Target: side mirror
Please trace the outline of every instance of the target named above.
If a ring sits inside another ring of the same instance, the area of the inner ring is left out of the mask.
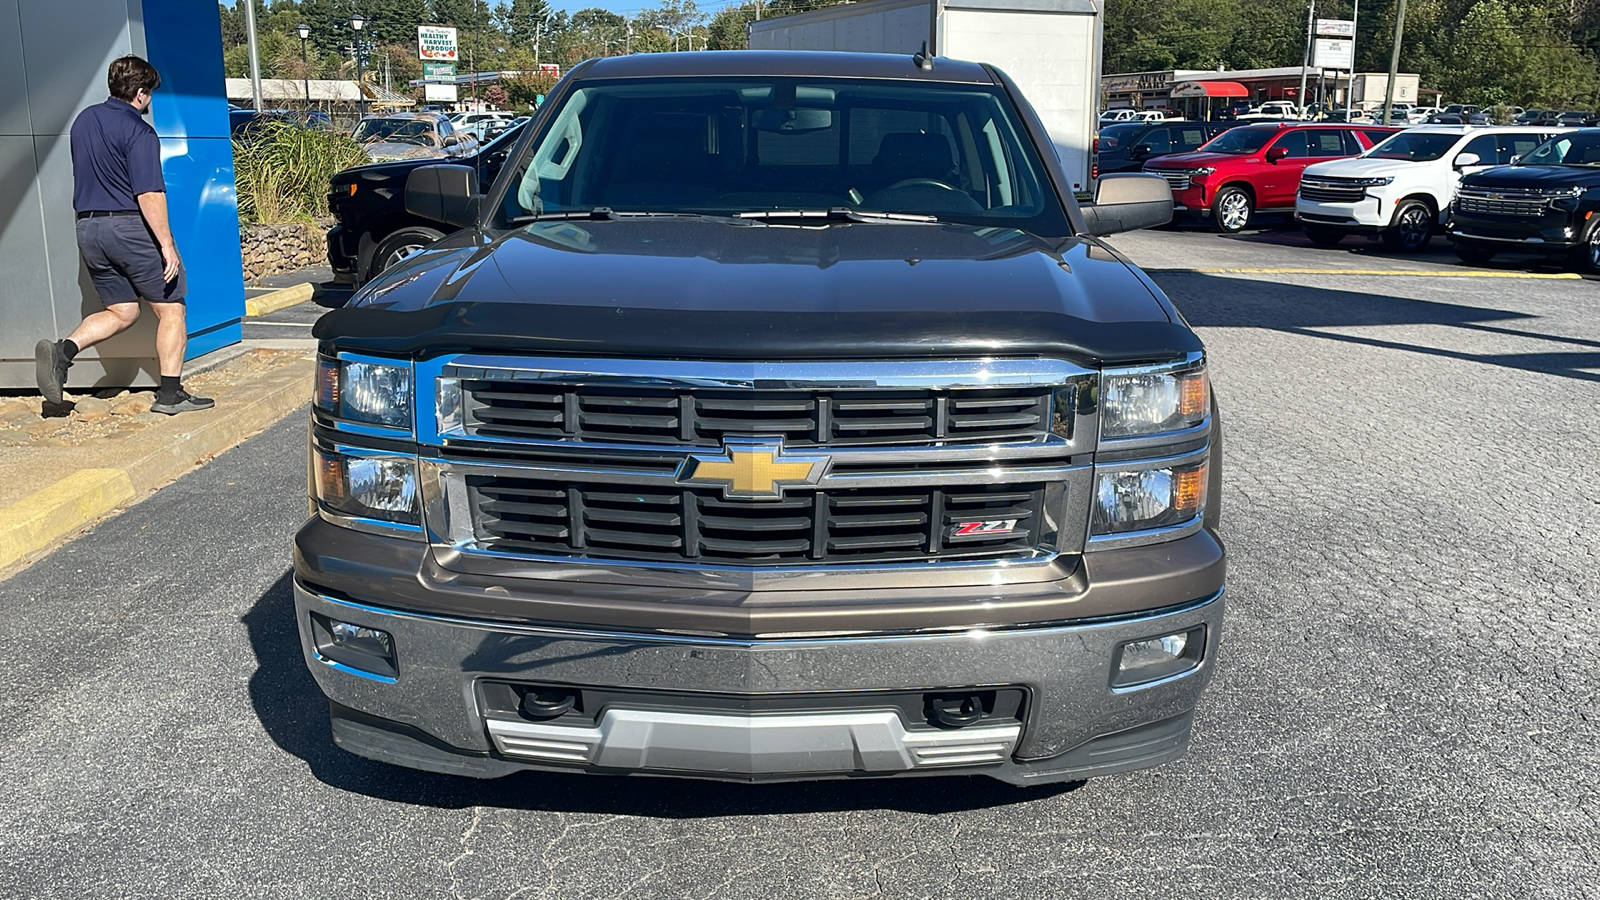
[[[1265,155],[1266,161],[1275,165],[1279,160],[1286,158],[1289,154],[1288,148],[1283,147],[1275,147],[1268,149]]]
[[[1088,234],[1102,236],[1167,224],[1173,219],[1174,206],[1169,183],[1160,176],[1140,173],[1102,175],[1095,187],[1094,203],[1080,207]]]
[[[1138,160],[1149,157],[1153,151],[1152,146],[1145,144],[1139,144],[1130,149],[1129,155],[1130,159]]]
[[[1509,160],[1509,164],[1514,165],[1518,163],[1521,158],[1521,155],[1512,155]]]
[[[477,172],[473,167],[456,165],[430,165],[420,167],[412,171],[407,180],[405,190],[405,208],[408,213],[422,218],[462,227],[469,227],[476,224],[479,211],[479,202]]]
[[[1479,155],[1471,152],[1462,152],[1455,157],[1453,161],[1453,166],[1457,168],[1479,165],[1481,162]]]

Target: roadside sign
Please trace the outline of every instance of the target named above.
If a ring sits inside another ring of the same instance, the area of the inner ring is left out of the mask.
[[[424,80],[453,80],[456,75],[456,67],[454,63],[429,62],[424,61],[422,65]]]
[[[453,27],[424,25],[418,27],[418,36],[419,58],[424,61],[455,62],[458,58],[457,29]]]
[[[452,84],[425,83],[424,88],[424,101],[456,102],[458,99],[457,86]]]
[[[1321,36],[1329,36],[1353,38],[1355,34],[1355,22],[1351,20],[1329,19],[1316,19],[1316,35]]]
[[[1335,38],[1317,38],[1314,47],[1314,67],[1325,69],[1350,70],[1353,66],[1353,41]]]

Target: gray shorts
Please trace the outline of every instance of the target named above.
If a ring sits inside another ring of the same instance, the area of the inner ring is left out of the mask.
[[[175,279],[169,283],[163,277],[165,265],[157,242],[140,215],[121,215],[79,219],[76,223],[76,235],[79,248],[103,306],[137,301],[140,297],[151,303],[182,303],[186,295],[186,276],[181,265]]]

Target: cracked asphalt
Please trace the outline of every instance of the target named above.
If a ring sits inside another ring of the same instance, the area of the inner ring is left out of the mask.
[[[754,786],[527,774],[482,784],[365,763],[332,747],[319,695],[297,652],[287,574],[290,535],[305,515],[304,417],[294,416],[0,584],[0,896],[9,897],[893,897],[1594,897],[1600,880],[1600,730],[1596,724],[1600,525],[1600,296],[1591,280],[1198,272],[1200,268],[1460,269],[1447,251],[1398,260],[1359,244],[1328,252],[1283,231],[1224,237],[1183,229],[1121,236],[1113,242],[1147,267],[1206,340],[1227,426],[1224,526],[1232,557],[1224,649],[1187,757],[1171,766],[1061,788],[1018,790],[980,778]]]

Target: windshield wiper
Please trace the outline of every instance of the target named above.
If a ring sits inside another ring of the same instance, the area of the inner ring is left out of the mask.
[[[614,220],[634,218],[690,217],[695,218],[706,218],[703,214],[684,212],[637,211],[616,211],[606,206],[599,206],[588,209],[544,212],[515,217],[510,220],[510,224],[523,224],[536,221],[557,220]]]
[[[861,211],[840,207],[825,209],[799,210],[765,210],[738,212],[733,214],[736,218],[761,220],[784,219],[861,222],[899,222],[938,223],[938,218],[932,215],[919,214]]]

